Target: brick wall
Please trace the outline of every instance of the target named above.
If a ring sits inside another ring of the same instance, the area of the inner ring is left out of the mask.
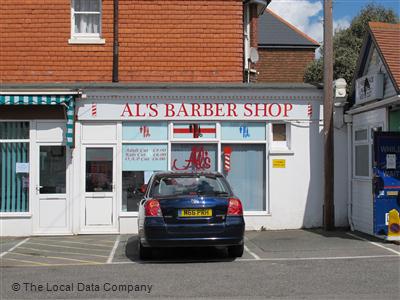
[[[257,77],[257,82],[303,82],[304,72],[306,67],[314,58],[314,49],[259,49],[259,61],[257,64],[256,68],[259,73]]]
[[[134,0],[120,0],[119,40],[120,44],[119,79],[123,82],[242,82],[243,33],[242,24],[242,0],[234,0],[205,1],[199,0],[150,0],[144,1]],[[68,82],[81,81],[112,82],[113,0],[103,0],[102,32],[106,43],[102,45],[72,45],[67,43],[70,37],[70,0],[0,0],[0,82]]]

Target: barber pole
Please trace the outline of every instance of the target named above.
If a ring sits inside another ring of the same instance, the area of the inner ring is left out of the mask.
[[[308,117],[310,117],[311,119],[313,111],[312,104],[310,103],[308,104],[307,113]]]
[[[91,113],[93,117],[97,116],[97,105],[96,103],[92,103],[91,109]]]
[[[227,174],[229,172],[231,168],[230,159],[232,150],[231,147],[224,147],[224,170]]]

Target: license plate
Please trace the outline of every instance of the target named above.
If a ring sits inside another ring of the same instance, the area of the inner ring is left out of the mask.
[[[212,209],[182,209],[178,211],[179,218],[180,217],[211,217],[212,215]]]

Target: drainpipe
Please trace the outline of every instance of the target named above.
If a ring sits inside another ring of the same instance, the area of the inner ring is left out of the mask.
[[[250,73],[253,72],[254,74],[258,73],[254,70],[252,70],[252,63],[250,60],[250,48],[258,49],[258,35],[257,37],[258,30],[258,18],[265,10],[271,1],[272,0],[243,0],[243,16],[244,14],[243,23],[244,27],[248,26],[248,30],[244,28],[244,74],[246,74],[244,82],[250,83]]]
[[[348,166],[348,181],[347,179],[348,184],[347,188],[348,196],[348,222],[350,226],[351,231],[354,231],[354,226],[352,216],[352,168],[353,164],[352,155],[352,122],[349,120],[345,120],[347,124],[347,144],[348,150],[347,148],[348,158],[347,164]],[[347,116],[350,117],[352,116]]]
[[[119,2],[118,0],[114,0],[113,5],[114,10],[113,21],[113,59],[112,78],[112,82],[119,82],[119,76],[118,71],[119,71],[118,67],[119,61],[119,50],[118,29],[119,9]]]

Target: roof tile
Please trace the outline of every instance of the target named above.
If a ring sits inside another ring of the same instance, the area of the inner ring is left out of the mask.
[[[400,24],[393,24],[377,22],[370,22],[369,25],[370,28],[377,45],[385,60],[388,68],[394,79],[397,86],[397,90],[399,90],[400,82]]]

